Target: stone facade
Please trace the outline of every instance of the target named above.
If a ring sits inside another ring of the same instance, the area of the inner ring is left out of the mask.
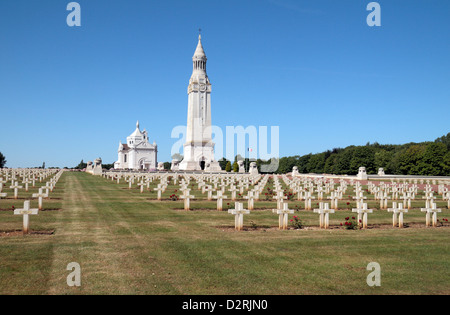
[[[220,165],[214,158],[214,143],[212,142],[211,119],[211,84],[206,72],[206,65],[207,59],[201,41],[201,36],[199,36],[198,44],[193,57],[193,72],[189,82],[188,91],[188,114],[187,123],[186,142],[184,145],[184,158],[179,165],[179,170],[196,171],[196,170],[215,171],[221,171]]]
[[[139,125],[139,122],[137,122],[135,131],[127,138],[127,142],[124,144],[119,141],[118,156],[118,161],[114,163],[114,169],[149,170],[156,170],[157,166],[157,146],[155,142],[152,144],[149,143],[148,133],[145,129],[141,132]]]

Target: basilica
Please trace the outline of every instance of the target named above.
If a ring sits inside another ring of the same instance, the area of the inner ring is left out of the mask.
[[[155,142],[152,144],[149,143],[148,133],[145,129],[141,132],[139,125],[139,120],[136,124],[136,129],[131,135],[127,137],[127,142],[125,143],[119,142],[118,155],[118,161],[114,163],[114,169],[146,170],[148,171],[157,169],[157,146]]]

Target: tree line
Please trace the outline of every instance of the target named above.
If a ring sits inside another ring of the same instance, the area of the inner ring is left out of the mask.
[[[299,156],[283,157],[279,159],[279,166],[276,172],[280,174],[291,172],[293,167],[297,166],[300,173],[311,173],[343,175],[345,174],[354,175],[358,173],[358,168],[364,165],[368,174],[377,174],[379,168],[383,168],[386,174],[407,175],[450,176],[450,133],[431,142],[411,143],[400,145],[382,145],[378,143],[368,143],[364,146],[349,146],[345,148],[338,148],[315,154],[310,154]]]

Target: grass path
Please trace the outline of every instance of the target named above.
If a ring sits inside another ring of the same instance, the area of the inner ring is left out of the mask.
[[[125,184],[118,185],[112,181],[82,173],[67,172],[61,178],[61,211],[44,212],[31,219],[31,229],[55,229],[55,235],[0,237],[0,294],[312,294],[450,294],[449,228],[347,230],[281,231],[271,229],[237,232],[222,228],[233,224],[234,220],[226,211],[179,211],[183,202],[161,202],[150,200],[153,196],[148,193],[140,194],[137,189],[127,190]],[[371,262],[378,262],[382,269],[382,287],[372,288],[366,284],[367,264]],[[277,225],[277,219],[270,210],[260,210],[245,218],[246,226],[251,220],[264,225]],[[71,261],[81,264],[81,287],[67,287],[66,279],[70,272],[65,269]],[[20,224],[19,220],[9,213],[0,212],[0,230]],[[368,222],[389,223],[391,216],[384,211],[378,211],[371,216]],[[317,224],[317,215],[305,211],[300,212],[305,221]],[[424,221],[419,210],[408,214],[406,221]],[[203,208],[210,203],[197,201],[192,204]],[[345,210],[338,217],[349,215]],[[449,210],[444,210],[443,216],[448,216]]]
[[[157,286],[161,280],[154,276],[160,268],[153,260],[150,253],[151,248],[140,235],[132,232],[133,228],[129,222],[127,209],[121,209],[120,202],[111,202],[111,199],[120,200],[127,197],[125,192],[106,190],[102,187],[96,188],[95,177],[89,176],[68,176],[66,187],[66,194],[64,198],[63,209],[67,214],[56,226],[59,246],[55,247],[51,278],[48,294],[74,293],[74,288],[67,287],[66,278],[70,272],[65,269],[69,262],[77,262],[81,265],[82,273],[82,283],[78,293],[87,294],[131,294],[148,293],[148,288]],[[116,234],[117,230],[130,232]]]

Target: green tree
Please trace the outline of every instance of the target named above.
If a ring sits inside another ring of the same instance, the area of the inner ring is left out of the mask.
[[[0,168],[2,168],[6,165],[6,161],[7,162],[5,157],[0,151]]]
[[[218,162],[222,170],[225,170],[228,160],[227,160],[224,158],[223,158],[218,161]]]
[[[304,173],[302,174],[308,173],[308,167],[307,169],[308,163],[309,161],[312,155],[313,154],[310,154],[302,156],[297,159],[296,166],[298,167],[299,173]]]
[[[312,155],[307,164],[307,169],[308,173],[323,173],[324,171],[325,166],[326,152],[321,153]]]
[[[231,172],[232,166],[230,161],[228,161],[225,167],[225,171],[227,172]]]
[[[420,175],[420,170],[423,166],[421,162],[426,148],[426,146],[422,144],[411,144],[404,150],[402,150],[398,157],[399,161],[399,170],[401,174],[406,175]]]
[[[420,161],[418,165],[418,172],[420,175],[435,176],[445,175],[445,170],[444,157],[447,152],[447,148],[445,144],[437,142],[439,143],[431,143],[427,145],[424,151]]]
[[[233,168],[233,172],[237,172],[235,173],[239,172],[239,166],[237,162],[238,161],[235,161],[232,166]]]
[[[434,141],[437,143],[444,143],[442,144],[446,145],[448,151],[450,151],[450,133],[448,133],[448,134],[439,138]]]
[[[85,162],[82,160],[81,161],[76,167],[73,168],[76,169],[83,169],[87,167],[87,163],[83,163]]]
[[[443,175],[446,176],[450,176],[450,151],[448,152],[447,152],[443,159]]]
[[[375,166],[374,150],[371,146],[368,145],[364,146],[359,146],[354,148],[352,156],[350,163],[350,169],[352,174],[357,174],[359,167],[365,167],[368,174],[372,174],[376,173]]]
[[[357,171],[352,173],[350,165],[352,159],[353,153],[355,147],[354,146],[350,146],[341,151],[335,159],[335,166],[334,168],[335,174],[341,175],[342,174],[356,174]]]
[[[293,157],[283,157],[279,159],[279,166],[277,172],[279,174],[285,174],[292,171],[292,169],[296,164],[298,155]]]
[[[338,156],[338,154],[331,154],[327,159],[325,163],[324,169],[324,173],[331,174],[336,174],[336,167]]]
[[[381,149],[374,153],[374,164],[376,171],[377,169],[382,168],[386,171],[388,168],[389,162],[393,159],[393,155],[394,155],[393,151],[389,151],[382,149]]]

